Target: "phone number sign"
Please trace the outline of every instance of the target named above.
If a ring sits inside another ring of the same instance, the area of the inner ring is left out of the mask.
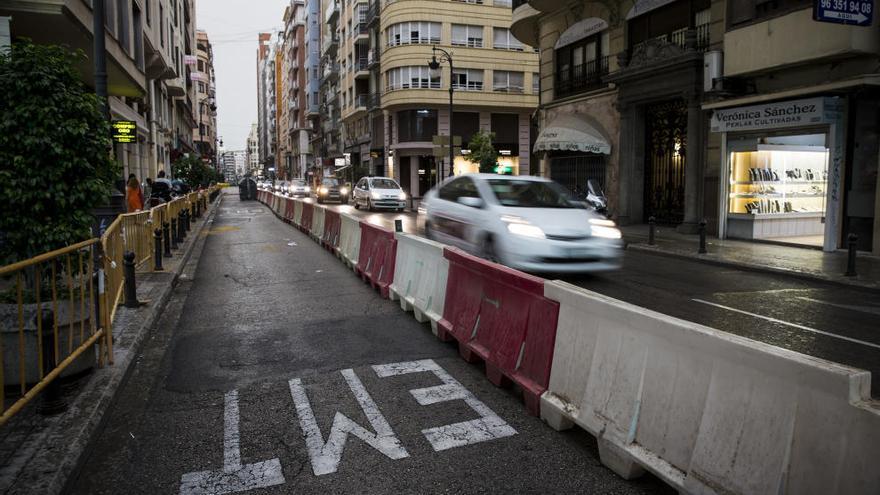
[[[861,26],[868,26],[872,25],[874,0],[815,0],[813,17],[815,21]]]

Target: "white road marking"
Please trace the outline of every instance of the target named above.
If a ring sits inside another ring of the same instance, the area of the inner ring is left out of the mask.
[[[441,380],[444,384],[431,387],[409,390],[419,404],[425,406],[447,401],[462,400],[482,417],[473,420],[422,430],[423,434],[431,444],[435,451],[440,451],[490,440],[507,437],[517,434],[515,430],[433,360],[428,359],[417,361],[372,366],[378,376],[382,378],[412,373],[431,372]]]
[[[813,328],[758,314],[699,299],[692,299],[692,301],[747,315],[780,324],[823,335],[866,346],[880,349],[880,344],[873,343],[824,331]]]
[[[807,297],[801,296],[797,298],[802,300],[845,309],[877,315],[880,315],[880,307],[874,306],[867,306],[851,305],[835,303]]]
[[[181,478],[180,495],[211,494],[222,494],[238,492],[284,484],[285,482],[280,462],[278,458],[252,464],[241,465],[240,444],[238,394],[237,390],[232,390],[225,395],[224,418],[224,456],[223,469],[219,471],[205,471],[186,473]]]
[[[349,434],[353,435],[391,459],[395,460],[408,457],[408,453],[394,433],[389,424],[353,370],[347,369],[341,372],[366,416],[375,433],[371,433],[341,413],[336,412],[329,436],[325,442],[300,379],[293,379],[289,381],[290,390],[300,422],[315,476],[333,473],[337,471],[345,446]]]

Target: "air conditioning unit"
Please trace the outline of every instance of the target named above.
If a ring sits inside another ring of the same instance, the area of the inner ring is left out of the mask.
[[[713,51],[709,51],[704,54],[704,71],[703,75],[704,87],[704,92],[711,92],[719,89],[718,84],[723,77],[723,52],[719,50],[715,50]]]

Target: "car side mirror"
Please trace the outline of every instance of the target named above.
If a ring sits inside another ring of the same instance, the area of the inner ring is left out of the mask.
[[[458,197],[457,202],[463,205],[474,208],[483,208],[483,202],[480,198],[470,197]]]

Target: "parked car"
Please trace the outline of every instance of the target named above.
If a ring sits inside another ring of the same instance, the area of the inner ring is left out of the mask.
[[[315,192],[316,198],[318,203],[322,203],[330,201],[342,202],[341,186],[337,178],[323,177],[320,184]]]
[[[597,213],[570,195],[561,185],[545,178],[526,176],[506,176],[491,174],[471,174],[449,178],[428,193],[423,201],[426,237],[455,246],[473,254],[528,272],[572,273],[614,270],[621,266],[623,242],[621,233],[612,221]]]
[[[405,208],[407,196],[400,186],[394,179],[386,177],[363,177],[355,186],[353,191],[355,208],[363,207],[370,211],[381,208],[401,211]]]
[[[288,190],[288,195],[292,197],[308,197],[310,194],[311,188],[307,185],[305,181],[300,179],[294,179],[289,183]]]

